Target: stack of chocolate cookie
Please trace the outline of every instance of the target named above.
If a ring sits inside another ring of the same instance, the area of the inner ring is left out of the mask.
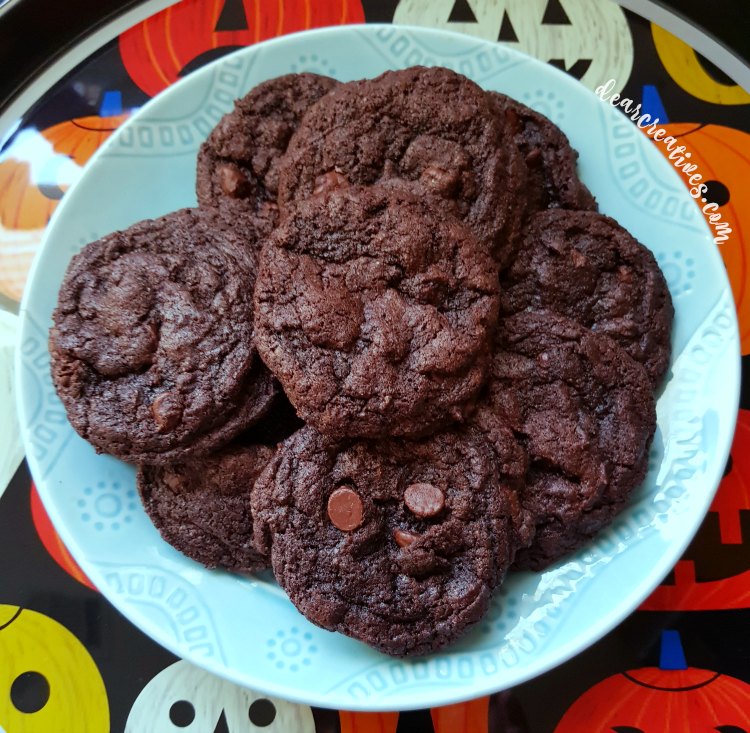
[[[596,201],[576,175],[576,154],[561,131],[544,117],[445,68],[412,68],[346,84],[311,74],[287,75],[253,88],[217,126],[199,151],[197,176],[198,205],[93,241],[73,259],[62,286],[50,336],[53,379],[75,429],[98,449],[139,465],[138,486],[147,512],[168,543],[208,566],[250,573],[269,565],[294,604],[311,621],[398,656],[431,652],[453,641],[483,615],[509,568],[540,569],[586,542],[615,516],[644,477],[655,424],[654,393],[668,368],[673,311],[667,286],[651,253],[611,219],[596,212]]]

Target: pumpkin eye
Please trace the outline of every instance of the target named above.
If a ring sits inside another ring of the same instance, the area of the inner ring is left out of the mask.
[[[183,728],[191,725],[195,718],[195,708],[188,700],[179,700],[172,705],[169,711],[169,716],[170,720],[175,726]]]
[[[39,184],[38,187],[40,193],[47,198],[51,200],[61,200],[65,192],[60,186],[51,184]]]
[[[720,207],[728,203],[730,199],[730,194],[728,188],[721,182],[717,180],[710,180],[705,182],[706,190],[704,195],[707,201],[715,203]]]
[[[43,675],[35,671],[29,671],[19,675],[12,684],[10,692],[11,703],[21,713],[31,714],[39,711],[48,703],[50,692],[49,683]]]
[[[249,707],[248,716],[250,721],[254,726],[261,727],[267,727],[273,722],[276,716],[276,708],[270,700],[263,698],[254,701]]]
[[[191,60],[178,72],[177,76],[181,78],[203,66],[213,61],[218,59],[231,52],[244,47],[237,45],[228,45],[210,49],[201,53]]]
[[[745,729],[737,726],[731,725],[721,725],[723,726],[718,726],[714,729],[720,733],[749,733]]]
[[[630,726],[615,726],[611,729],[616,733],[646,733],[642,729]]]

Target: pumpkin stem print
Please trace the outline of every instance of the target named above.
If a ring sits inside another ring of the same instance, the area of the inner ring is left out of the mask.
[[[607,678],[584,693],[567,711],[553,733],[676,733],[750,733],[750,685],[738,679],[713,671],[690,667],[683,651],[679,634],[675,631],[663,631],[659,666],[627,671]]]

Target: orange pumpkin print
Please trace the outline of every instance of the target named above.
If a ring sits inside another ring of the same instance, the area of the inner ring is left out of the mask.
[[[739,130],[719,125],[703,125],[695,123],[672,123],[663,125],[668,135],[675,137],[691,154],[690,161],[698,166],[694,172],[702,175],[702,183],[707,183],[708,191],[702,195],[710,202],[714,201],[718,206],[716,212],[732,231],[718,246],[728,272],[739,320],[742,354],[750,354],[750,244],[750,188],[747,184],[750,173],[750,135]],[[656,142],[657,149],[666,157],[670,153],[664,144]],[[683,179],[688,187],[688,177],[683,175]]]
[[[750,483],[750,411],[740,409],[727,472],[721,483],[708,515],[690,547],[675,567],[669,581],[660,585],[642,605],[641,610],[713,610],[750,608]]]
[[[45,187],[37,185],[32,181],[31,166],[27,162],[10,157],[0,161],[0,293],[15,301],[20,301],[30,265],[41,241],[44,229],[63,192],[61,187]]]
[[[20,300],[29,268],[51,216],[70,184],[78,178],[81,168],[112,133],[129,115],[121,112],[120,93],[109,91],[104,94],[102,110],[108,108],[116,110],[116,114],[91,115],[61,122],[39,132],[32,127],[23,130],[9,146],[0,163],[0,292],[16,300]]]
[[[718,730],[723,733],[748,733],[750,722],[750,685],[738,679],[712,671],[687,666],[677,632],[665,631],[662,636],[662,657],[659,667],[648,667],[613,675],[593,687],[570,706],[553,733],[705,733]]]
[[[30,497],[32,520],[38,535],[44,547],[57,564],[69,575],[82,584],[93,590],[97,590],[72,557],[54,528],[45,510],[34,484],[32,482]]]
[[[43,193],[43,189],[33,183],[31,177],[31,166],[27,162],[8,157],[0,163],[0,223],[4,228],[26,230],[38,229],[46,225],[57,204],[58,197],[51,196],[47,193]]]
[[[249,45],[274,37],[311,28],[335,25],[365,22],[364,13],[360,0],[329,0],[325,2],[310,0],[182,0],[126,31],[119,38],[119,48],[124,65],[136,85],[151,97],[163,90],[196,65],[199,59],[207,61],[219,56],[222,49],[229,50]]]
[[[105,117],[89,116],[65,121],[43,130],[41,134],[51,143],[55,152],[70,156],[78,165],[83,166],[103,143],[128,117],[129,113],[124,113]]]
[[[504,719],[504,693],[491,697],[484,697],[456,704],[432,708],[430,712],[433,733],[493,733],[497,730],[504,730],[505,726],[491,710],[493,702],[500,708],[500,715]],[[395,733],[399,727],[399,712],[372,713],[339,711],[340,733]]]

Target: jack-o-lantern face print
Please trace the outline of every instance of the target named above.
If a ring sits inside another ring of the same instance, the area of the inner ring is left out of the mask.
[[[9,732],[38,733],[106,733],[110,730],[109,709],[106,691],[98,669],[86,649],[74,635],[59,623],[40,613],[7,605],[0,605],[0,728]]]
[[[125,733],[210,733],[227,730],[233,733],[316,733],[314,717],[309,706],[282,701],[233,684],[183,661],[178,661],[165,669],[150,681],[138,696],[127,719]]]
[[[750,543],[750,411],[740,410],[734,439],[726,472],[709,512],[694,540],[669,577],[640,607],[644,610],[710,610],[750,608],[750,553],[747,548]]]
[[[715,236],[722,234],[722,230],[726,231],[724,240],[719,240],[718,246],[729,276],[739,320],[742,354],[750,354],[750,187],[746,184],[750,173],[750,135],[739,130],[719,125],[703,125],[695,123],[671,123],[663,126],[669,135],[677,139],[679,145],[684,145],[690,155],[690,162],[696,165],[695,172],[700,173],[706,189],[696,201],[705,211],[706,217],[719,217],[722,223],[718,229],[711,228]],[[657,143],[656,147],[666,158],[671,153],[664,144]],[[691,188],[686,176],[682,179]]]
[[[659,667],[648,667],[613,675],[594,686],[583,695],[569,708],[553,733],[714,733],[750,733],[750,685],[738,679],[712,671],[688,667],[684,660],[676,632],[665,632],[662,642],[662,660]],[[677,645],[680,663],[675,665],[664,662],[664,638]]]
[[[123,33],[119,39],[120,55],[131,78],[145,93],[153,96],[187,73],[229,51],[281,35],[316,27],[365,22],[360,0],[327,0],[323,3],[312,0],[182,0]]]
[[[620,91],[628,81],[633,65],[633,41],[624,11],[614,3],[597,0],[400,0],[393,17],[394,23],[419,25],[442,28],[470,34],[492,41],[500,41],[569,72],[592,90],[613,77],[620,86],[613,91]]]

